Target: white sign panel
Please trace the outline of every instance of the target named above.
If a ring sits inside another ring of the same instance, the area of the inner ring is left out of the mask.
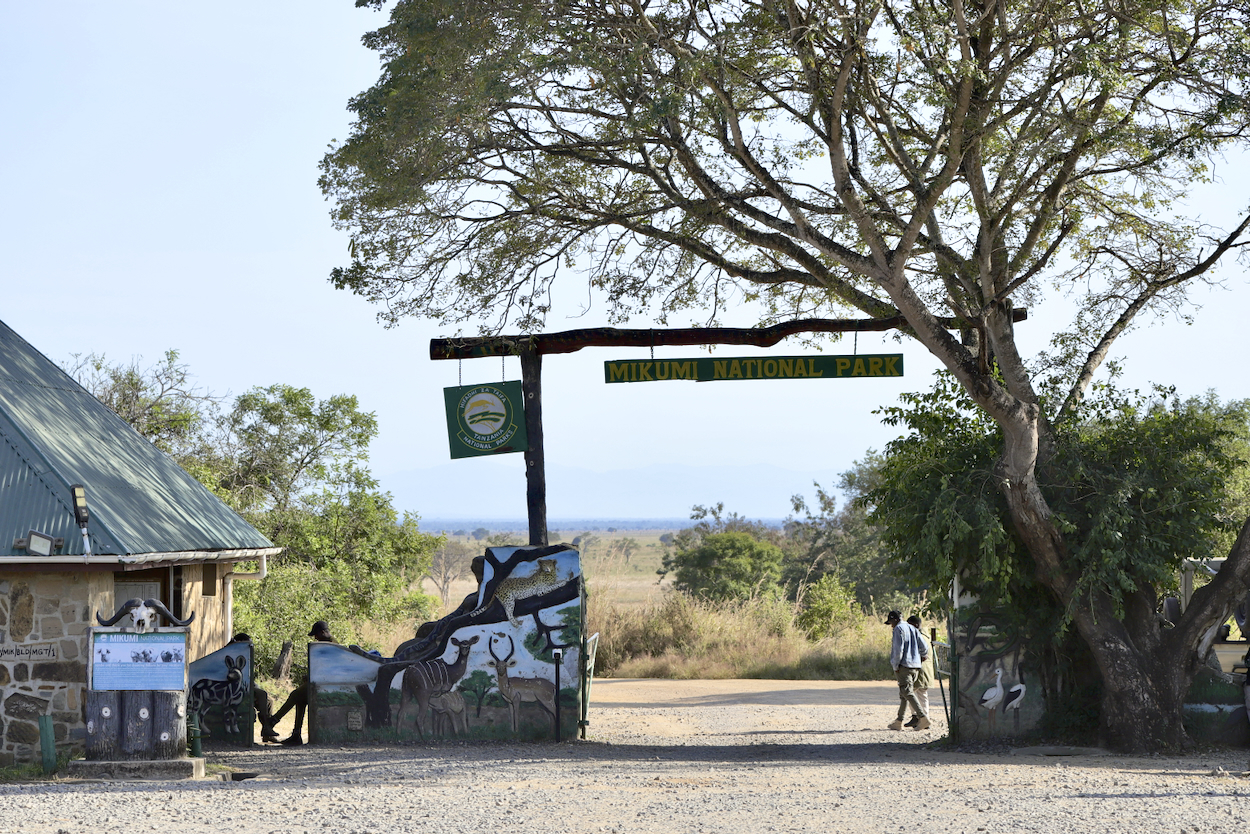
[[[186,686],[186,631],[163,631],[144,633],[92,630],[92,690],[184,690]]]

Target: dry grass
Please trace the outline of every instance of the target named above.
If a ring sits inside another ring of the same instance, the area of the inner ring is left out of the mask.
[[[813,643],[794,625],[794,612],[790,602],[763,600],[735,603],[705,603],[677,593],[669,593],[643,606],[621,607],[610,604],[589,611],[589,631],[600,633],[595,674],[606,677],[651,677],[689,679],[739,678],[877,680],[891,677],[888,663],[890,631],[872,618],[832,639]]]

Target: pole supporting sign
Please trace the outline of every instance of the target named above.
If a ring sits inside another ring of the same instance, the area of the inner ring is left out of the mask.
[[[864,355],[827,355],[771,357],[708,358],[605,361],[605,383],[611,383],[679,380],[712,381],[776,379],[828,379],[894,377],[903,377],[903,354],[868,354]]]
[[[464,387],[449,387],[444,389],[451,459],[475,456],[527,451],[528,445],[524,417],[522,384],[519,380]]]

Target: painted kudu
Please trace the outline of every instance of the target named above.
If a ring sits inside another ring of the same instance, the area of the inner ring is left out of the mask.
[[[479,636],[474,636],[464,641],[453,637],[449,641],[458,648],[458,653],[454,662],[449,664],[440,659],[424,661],[412,664],[404,669],[401,687],[401,697],[399,709],[396,715],[396,734],[400,729],[408,700],[415,700],[418,706],[414,721],[418,736],[424,741],[422,724],[429,711],[432,699],[450,692],[463,675],[466,669],[471,646],[479,641]]]

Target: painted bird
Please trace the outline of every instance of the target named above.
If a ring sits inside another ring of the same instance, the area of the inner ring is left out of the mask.
[[[1002,708],[1005,713],[1007,710],[1013,711],[1013,722],[1016,733],[1019,731],[1019,710],[1026,691],[1026,685],[1022,682],[1012,687],[1006,694],[1002,702]]]
[[[979,701],[980,706],[988,711],[990,732],[993,733],[995,722],[995,711],[1004,699],[1004,690],[1002,684],[1002,669],[998,667],[995,671],[996,680],[995,684],[986,690]]]

